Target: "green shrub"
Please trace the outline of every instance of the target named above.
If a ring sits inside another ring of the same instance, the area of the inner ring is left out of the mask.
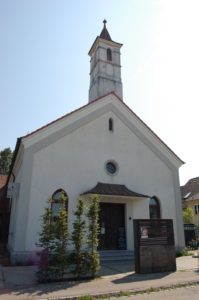
[[[86,223],[84,219],[85,214],[83,202],[80,198],[78,201],[76,211],[74,212],[75,218],[71,239],[74,246],[74,251],[69,255],[67,250],[68,242],[68,233],[67,218],[66,203],[67,199],[63,192],[61,195],[61,202],[62,204],[58,215],[54,219],[51,206],[53,199],[48,199],[48,207],[46,208],[42,217],[42,229],[40,235],[39,241],[37,245],[43,249],[40,253],[40,257],[39,266],[37,274],[38,281],[41,282],[56,281],[66,279],[65,275],[72,272],[78,279],[87,274],[90,276],[95,277],[100,267],[100,261],[97,249],[99,241],[98,237],[99,233],[99,200],[98,196],[91,197],[89,207],[86,216],[88,220],[88,234],[86,231]]]
[[[56,280],[63,279],[66,267],[67,267],[67,255],[66,253],[68,241],[67,213],[66,208],[66,203],[67,199],[63,192],[61,194],[61,206],[58,217],[54,220],[52,216],[52,210],[51,205],[53,201],[51,197],[48,201],[48,206],[45,210],[44,214],[42,217],[42,229],[40,235],[39,242],[36,244],[43,249],[40,254],[39,268],[37,274],[38,281],[51,281]]]
[[[88,230],[89,230],[87,243],[88,247],[89,268],[91,273],[91,276],[94,278],[100,268],[100,261],[99,254],[97,250],[97,249],[99,242],[99,237],[98,239],[99,233],[99,198],[96,194],[91,199],[91,203],[87,214],[88,220]]]
[[[181,250],[177,252],[176,253],[176,257],[187,256],[193,255],[189,252],[189,249],[185,247],[186,248],[184,248]]]
[[[199,247],[199,240],[191,240],[191,243],[190,241],[189,246],[191,250],[197,250]]]
[[[84,218],[83,220],[84,209],[84,205],[82,199],[79,199],[77,205],[76,211],[74,212],[75,218],[73,225],[72,239],[74,247],[74,251],[70,256],[70,260],[72,264],[74,267],[72,271],[75,275],[79,278],[83,275],[88,271],[87,256],[87,254],[83,249],[85,245],[85,236],[86,224]]]

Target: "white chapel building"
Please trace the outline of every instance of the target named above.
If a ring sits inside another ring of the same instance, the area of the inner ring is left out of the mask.
[[[74,215],[73,215],[79,196],[85,198],[91,194],[98,194],[100,198],[100,239],[99,250],[134,250],[133,231],[133,219],[141,219],[160,218],[173,220],[175,240],[175,245],[177,249],[184,247],[184,238],[181,201],[178,169],[184,163],[124,102],[122,89],[120,51],[122,44],[112,40],[106,27],[106,20],[104,26],[101,33],[95,40],[89,52],[90,59],[90,84],[88,104],[73,111],[23,137],[18,138],[15,151],[9,179],[8,191],[11,198],[11,212],[8,245],[11,256],[13,262],[24,261],[30,252],[35,250],[41,230],[41,217],[47,204],[47,199],[52,196],[56,203],[59,199],[60,191],[64,191],[68,199],[68,220],[69,232],[71,232]]]

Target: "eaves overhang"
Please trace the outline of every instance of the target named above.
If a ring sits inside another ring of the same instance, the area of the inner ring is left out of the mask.
[[[103,42],[107,44],[111,47],[119,46],[117,47],[120,48],[124,45],[122,44],[117,42],[110,40],[112,41],[102,39],[102,38],[99,37],[101,36],[97,36],[88,53],[89,56],[91,56],[91,54],[93,51],[93,50],[97,44],[97,43],[101,41],[102,42]]]
[[[116,184],[104,183],[98,182],[96,186],[89,190],[81,194],[81,196],[85,195],[94,194],[108,196],[116,196],[140,198],[150,198],[150,196],[145,194],[138,193],[129,189],[124,185],[120,184]]]

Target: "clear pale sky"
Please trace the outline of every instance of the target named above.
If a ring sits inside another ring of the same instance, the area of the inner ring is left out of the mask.
[[[113,40],[124,44],[121,51],[122,77],[125,102],[186,164],[180,168],[180,178],[181,184],[185,184],[188,179],[199,176],[198,126],[199,116],[199,0],[193,0],[58,0],[0,0],[0,126],[1,130],[0,141],[0,150],[10,146],[14,150],[17,137],[22,136],[87,103],[88,99],[89,77],[89,58],[87,54],[95,38],[101,33],[104,18],[108,20],[107,27]]]

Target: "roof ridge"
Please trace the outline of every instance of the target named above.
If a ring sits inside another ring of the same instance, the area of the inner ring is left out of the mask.
[[[62,119],[63,119],[68,116],[73,114],[74,113],[83,109],[88,106],[92,105],[93,104],[102,98],[103,98],[111,94],[114,94],[119,100],[123,102],[121,98],[113,92],[110,92],[106,94],[97,98],[90,102],[89,102],[86,104],[76,109],[71,111],[72,112],[67,113],[56,119],[46,124],[31,132],[21,137],[22,138],[26,138],[45,128],[61,120]]]
[[[79,111],[89,106],[93,105],[98,101],[103,98],[104,98],[109,95],[114,95],[129,111],[129,112],[135,116],[137,120],[138,120],[155,136],[167,149],[170,152],[179,160],[180,160],[182,164],[184,164],[184,160],[183,162],[168,145],[162,141],[162,140],[146,123],[119,97],[116,93],[112,91],[100,97],[99,97],[92,101],[68,113],[60,117],[29,133],[25,135],[18,138],[17,141],[14,153],[13,160],[11,167],[11,171],[14,164],[19,148],[20,144],[22,139],[25,139],[33,135],[51,125]],[[10,175],[11,174],[9,174],[7,182],[8,182]]]

